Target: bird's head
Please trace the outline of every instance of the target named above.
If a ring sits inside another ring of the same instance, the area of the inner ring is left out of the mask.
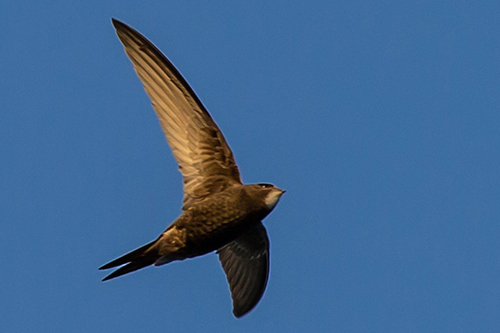
[[[262,200],[266,208],[270,211],[275,207],[279,200],[281,196],[286,191],[279,188],[272,184],[264,183],[254,184],[250,185],[248,189],[249,189],[251,193]]]

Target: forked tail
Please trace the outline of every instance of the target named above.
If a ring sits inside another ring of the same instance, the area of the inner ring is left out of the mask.
[[[103,270],[119,266],[124,265],[116,270],[112,273],[104,278],[102,281],[106,281],[151,265],[155,263],[159,257],[157,251],[151,248],[155,244],[156,240],[155,240],[116,259],[106,264],[98,269]]]

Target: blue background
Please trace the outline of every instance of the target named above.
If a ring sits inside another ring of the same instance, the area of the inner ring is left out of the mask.
[[[247,3],[228,1],[55,1],[47,2],[3,1],[0,5],[0,253],[0,322],[2,332],[500,332],[500,173],[500,4],[489,1],[348,1],[252,1]],[[217,121],[233,150],[245,182],[271,182],[288,191],[265,223],[271,239],[271,276],[264,298],[252,313],[240,320],[233,319],[228,286],[215,254],[154,269],[150,268],[106,283],[99,282],[106,274],[97,270],[100,265],[156,237],[180,212],[182,193],[181,178],[149,101],[109,22],[112,16],[125,21],[151,39],[178,67]]]

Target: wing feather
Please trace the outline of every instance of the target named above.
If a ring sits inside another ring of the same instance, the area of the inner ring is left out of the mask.
[[[152,102],[154,108],[173,154],[178,164],[183,177],[184,190],[183,209],[185,210],[194,203],[204,200],[207,196],[237,184],[241,184],[240,174],[232,153],[222,133],[192,89],[171,62],[148,40],[134,29],[117,20],[113,19],[113,23],[127,55],[133,64],[136,72]]]
[[[233,302],[233,312],[236,317],[241,317],[253,309],[260,300],[265,290],[267,284],[269,272],[269,242],[266,231],[263,225],[259,222],[253,229],[248,230],[245,234],[218,250],[219,259],[226,274],[230,289]]]

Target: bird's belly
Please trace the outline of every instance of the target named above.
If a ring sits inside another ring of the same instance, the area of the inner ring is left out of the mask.
[[[203,255],[214,251],[222,247],[240,236],[255,220],[250,218],[241,218],[232,221],[228,221],[224,223],[219,223],[211,221],[203,221],[203,223],[194,223],[186,228],[187,234],[185,251],[187,250],[186,256],[193,257]]]

